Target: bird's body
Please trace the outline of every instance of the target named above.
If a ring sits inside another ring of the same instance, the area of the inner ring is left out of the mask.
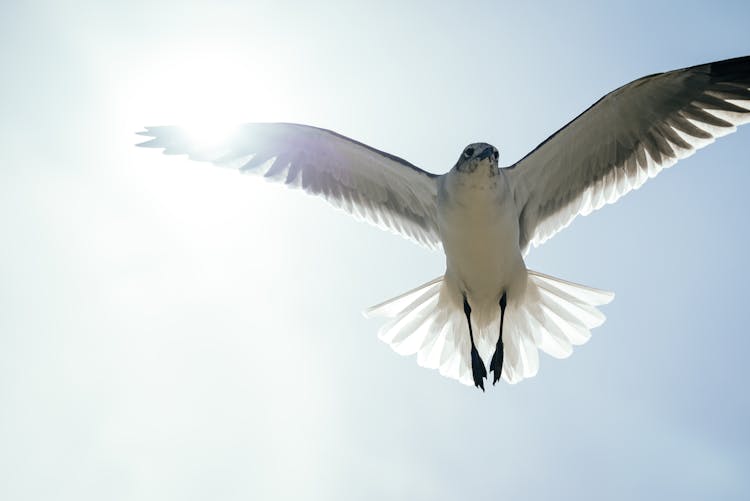
[[[527,270],[523,259],[530,247],[540,245],[569,224],[578,215],[586,215],[618,199],[679,160],[750,121],[750,55],[639,78],[605,96],[523,158],[506,168],[498,168],[498,149],[482,142],[467,146],[451,170],[438,177],[406,161],[331,131],[297,124],[245,124],[219,144],[202,145],[179,127],[150,127],[143,134],[155,138],[142,145],[165,148],[165,153],[184,153],[195,159],[256,173],[319,196],[351,214],[431,248],[442,248],[446,257],[445,275],[368,310],[367,315],[389,317],[378,336],[400,354],[416,354],[419,365],[440,370],[440,374],[483,388],[488,367],[495,383],[500,377],[511,383],[536,375],[539,366],[538,349],[561,359],[590,338],[590,330],[605,321],[597,307],[612,300],[613,294]]]
[[[518,214],[507,178],[491,156],[481,159],[476,158],[479,152],[493,147],[482,142],[468,147],[475,155],[466,159],[472,168],[459,169],[458,165],[438,179],[437,217],[439,232],[446,258],[443,293],[454,309],[462,309],[464,297],[471,308],[471,320],[474,326],[480,359],[487,361],[492,357],[492,347],[496,346],[500,332],[488,328],[499,320],[499,302],[504,293],[512,306],[526,290],[527,272],[518,243]]]
[[[525,280],[525,268],[518,242],[518,214],[506,176],[497,168],[492,172],[490,159],[485,159],[480,167],[470,172],[463,172],[454,168],[438,180],[437,216],[439,232],[446,257],[446,281],[465,292],[471,303],[490,303],[496,306],[504,290],[522,288]],[[514,294],[508,295],[511,301]]]

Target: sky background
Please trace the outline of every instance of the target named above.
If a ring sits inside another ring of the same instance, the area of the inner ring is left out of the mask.
[[[236,173],[133,147],[143,125],[287,120],[329,128],[443,174],[467,143],[485,140],[499,147],[502,164],[511,164],[608,91],[643,75],[750,53],[749,2],[530,2],[372,2],[364,3],[133,1],[13,1],[0,3],[0,494],[3,500],[198,500],[283,499],[338,500],[750,499],[750,393],[747,388],[748,333],[750,126],[700,151],[616,203],[576,222],[527,258],[531,269],[618,293],[605,312],[609,320],[566,361],[542,355],[539,376],[514,386],[502,384],[483,394],[397,355],[375,337],[379,322],[362,318],[361,310],[442,274],[445,258],[331,209],[322,201]]]

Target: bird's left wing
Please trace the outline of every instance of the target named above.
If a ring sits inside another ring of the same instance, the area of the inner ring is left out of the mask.
[[[746,56],[653,75],[636,80],[608,94],[514,165],[504,171],[510,178],[519,215],[520,229],[520,248],[527,252],[529,244],[539,245],[567,226],[579,214],[586,215],[608,203],[612,203],[631,190],[639,188],[645,181],[719,137],[735,131],[737,126],[750,121],[750,56]]]
[[[406,161],[331,131],[309,126],[286,123],[250,123],[238,127],[223,140],[211,145],[203,145],[182,128],[173,126],[147,127],[145,132],[138,133],[154,138],[138,146],[164,148],[165,154],[187,154],[191,159],[239,169],[242,172],[251,172],[322,197],[334,206],[381,228],[392,231],[430,248],[439,248],[441,244],[437,229],[436,208],[436,176],[417,167]]]

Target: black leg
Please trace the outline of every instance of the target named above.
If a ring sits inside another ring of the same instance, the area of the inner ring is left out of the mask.
[[[474,343],[473,336],[473,331],[470,317],[471,309],[467,300],[466,295],[463,296],[464,306],[464,310],[469,327],[469,331],[471,344],[471,360],[473,379],[476,387],[481,388],[484,392],[484,384],[483,380],[487,377],[486,369]]]
[[[507,305],[507,300],[506,295],[504,292],[499,303],[501,310],[500,327],[500,331],[496,349],[491,361],[490,369],[493,373],[493,386],[501,378],[503,361],[503,354],[504,350],[503,343],[503,326],[505,310]]]

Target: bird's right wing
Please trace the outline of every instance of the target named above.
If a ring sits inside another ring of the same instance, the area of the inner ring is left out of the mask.
[[[750,55],[649,76],[634,81],[608,94],[514,165],[504,171],[511,180],[516,204],[519,210],[520,246],[525,252],[530,244],[538,246],[569,224],[578,215],[586,215],[640,186],[651,177],[720,137],[734,131],[738,125],[750,122]]]
[[[298,187],[311,194],[320,196],[336,207],[348,212],[356,218],[401,235],[430,248],[439,248],[441,244],[437,226],[437,191],[436,176],[419,168],[404,160],[328,130],[302,125],[286,123],[249,123],[239,127],[222,140],[213,144],[202,144],[185,129],[173,126],[148,127],[140,134],[154,138],[138,146],[163,148],[165,154],[187,154],[191,159],[234,168],[242,172],[255,173],[292,187]]]

